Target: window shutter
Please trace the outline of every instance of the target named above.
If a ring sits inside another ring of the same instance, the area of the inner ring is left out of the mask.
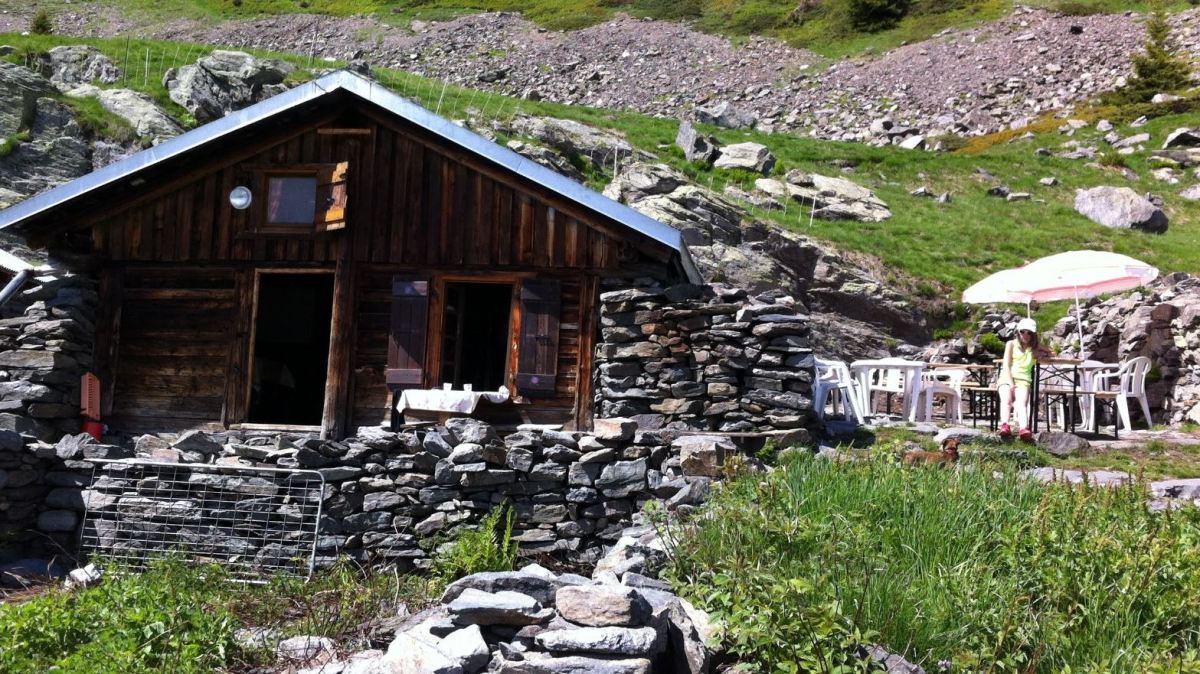
[[[552,396],[555,389],[557,370],[559,335],[559,316],[561,305],[561,289],[558,280],[523,280],[520,299],[521,318],[516,385],[521,394],[529,396]]]
[[[317,175],[315,229],[319,232],[333,231],[343,229],[346,225],[348,161],[335,164],[325,165],[320,168]]]
[[[388,361],[385,375],[387,385],[398,387],[420,386],[424,383],[423,370],[428,313],[429,283],[425,278],[398,275],[393,277],[391,321],[388,349]]]

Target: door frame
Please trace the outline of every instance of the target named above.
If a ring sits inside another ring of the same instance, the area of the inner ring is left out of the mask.
[[[338,276],[333,268],[306,268],[266,267],[253,269],[253,273],[246,367],[241,385],[243,390],[245,405],[242,422],[229,425],[231,430],[253,430],[268,431],[272,430],[306,432],[325,432],[324,422],[313,425],[277,424],[252,423],[248,421],[252,399],[252,392],[257,324],[259,309],[261,278],[265,275],[298,275],[325,274],[333,276],[334,283],[331,294],[331,311],[329,349],[327,364],[333,364],[334,352],[334,341],[333,336],[338,317],[336,311],[338,292]],[[324,395],[327,402],[331,393],[329,383],[329,372],[327,367]]]

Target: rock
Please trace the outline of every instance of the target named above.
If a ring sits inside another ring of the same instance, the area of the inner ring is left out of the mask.
[[[1198,183],[1182,190],[1179,195],[1181,198],[1192,201],[1200,200],[1200,183]]]
[[[462,625],[526,625],[543,623],[553,615],[553,609],[543,609],[541,604],[535,599],[527,595],[510,591],[503,591],[492,593],[479,591],[472,588],[465,588],[448,606],[451,618],[456,623]]]
[[[558,629],[545,631],[535,636],[535,643],[546,650],[555,653],[592,653],[610,655],[637,656],[648,656],[662,649],[659,631],[653,627],[630,628],[624,627],[584,627],[572,629]]]
[[[1036,445],[1056,457],[1065,458],[1086,450],[1090,447],[1090,443],[1085,439],[1070,433],[1051,431],[1041,431],[1036,435],[1035,440]]]
[[[483,572],[470,575],[453,582],[445,589],[440,600],[443,604],[452,602],[468,588],[489,593],[508,591],[520,593],[532,597],[544,606],[554,606],[556,590],[564,584],[552,576],[548,578],[542,575],[533,574],[522,571],[512,571],[508,572]]]
[[[599,418],[593,420],[593,435],[600,440],[625,442],[632,439],[638,427],[637,421],[627,418]]]
[[[926,145],[926,138],[921,135],[911,135],[899,142],[898,146],[904,149],[915,150],[924,149]]]
[[[956,438],[963,442],[969,442],[973,440],[979,440],[987,437],[983,431],[975,428],[955,427],[951,427],[938,430],[933,439],[935,443],[940,444],[945,440],[949,438]]]
[[[1005,196],[1006,201],[1010,202],[1019,201],[1025,201],[1031,199],[1032,195],[1026,192],[1012,192]]]
[[[445,423],[446,430],[451,434],[452,444],[473,443],[485,445],[493,441],[499,441],[499,437],[493,427],[485,422],[467,417],[456,417],[448,419]]]
[[[472,625],[455,631],[442,638],[436,647],[452,661],[460,663],[464,674],[473,674],[484,668],[490,660],[490,652],[478,625]]]
[[[1132,228],[1153,233],[1161,233],[1167,231],[1168,219],[1161,209],[1128,187],[1101,186],[1094,188],[1076,190],[1075,209],[1080,213],[1095,222],[1111,228],[1120,229]]]
[[[701,134],[690,123],[682,120],[674,143],[683,150],[685,158],[689,161],[699,161],[707,163],[711,163],[716,160],[720,153],[719,143],[715,137]]]
[[[51,83],[46,79],[26,68],[0,59],[0,138],[7,138],[33,125],[36,108],[36,101],[40,98],[54,96],[57,92]]]
[[[1151,104],[1163,104],[1178,101],[1183,99],[1183,97],[1177,95],[1165,93],[1156,93],[1151,99]]]
[[[465,674],[462,665],[456,660],[441,651],[434,645],[407,633],[401,632],[394,638],[385,655],[363,672],[363,674]]]
[[[801,203],[815,204],[814,217],[826,219],[850,219],[868,222],[879,222],[890,217],[891,213],[886,203],[876,197],[872,191],[847,179],[813,174],[809,175],[792,172],[788,174],[787,180],[792,197]]]
[[[687,436],[676,439],[671,446],[679,452],[683,474],[689,476],[720,477],[724,475],[723,468],[728,453],[736,450],[728,440],[711,436]]]
[[[276,648],[276,656],[282,660],[304,663],[323,653],[333,653],[337,645],[330,638],[317,636],[297,636],[280,641]]]
[[[1057,178],[1051,176],[1039,179],[1039,184],[1046,187],[1057,186],[1058,182]]]
[[[1163,144],[1163,149],[1179,147],[1200,147],[1200,133],[1190,128],[1179,128],[1168,134]]]
[[[200,122],[209,122],[266,97],[291,73],[294,67],[284,61],[264,60],[243,52],[216,50],[209,55],[198,60],[197,63],[170,70],[165,74],[163,84],[172,100],[186,109]]]
[[[222,452],[223,446],[204,431],[194,430],[188,430],[171,443],[171,448],[186,452],[193,452],[206,455],[216,455]]]
[[[886,674],[925,674],[925,669],[909,662],[902,657],[892,653],[879,645],[873,645],[866,648],[867,656],[881,667]]]
[[[621,161],[621,156],[626,161],[638,160],[650,156],[637,150],[621,135],[613,131],[595,128],[573,120],[517,115],[512,122],[513,132],[533,138],[563,153],[569,157],[575,156],[588,159],[597,168],[610,170]]]
[[[86,566],[74,569],[68,573],[67,586],[70,589],[81,589],[89,587],[97,583],[101,580],[103,573],[93,564],[89,563]]]
[[[97,48],[87,45],[65,45],[51,48],[47,53],[42,64],[42,74],[49,78],[51,82],[61,87],[82,84],[89,84],[96,81],[111,85],[121,79],[121,70]]]
[[[149,137],[155,140],[163,140],[181,134],[183,129],[147,95],[127,89],[102,89],[97,98],[105,109],[129,122],[139,136]]]
[[[560,614],[564,619],[580,625],[595,627],[618,626],[636,626],[643,625],[650,615],[650,607],[639,593],[631,588],[609,585],[579,585],[562,587],[556,592],[556,605]]]
[[[37,521],[37,527],[40,531],[47,532],[69,532],[74,531],[79,521],[79,517],[77,513],[69,510],[48,510],[39,514]]]
[[[763,144],[749,142],[728,145],[720,149],[720,153],[713,165],[718,168],[745,170],[769,175],[776,162],[775,156]]]
[[[594,484],[595,488],[608,498],[626,498],[634,495],[646,489],[647,460],[645,458],[632,461],[618,461],[604,467]]]
[[[515,140],[511,140],[506,143],[508,148],[529,159],[564,176],[581,183],[586,181],[584,174],[562,154],[556,150],[536,144]]]
[[[644,658],[607,658],[576,656],[554,657],[542,654],[528,654],[521,661],[506,660],[501,662],[496,670],[496,674],[651,674],[651,661]]]
[[[714,105],[694,108],[693,115],[696,121],[703,124],[710,124],[731,129],[753,127],[758,120],[753,114],[735,107],[727,102],[721,102]]]

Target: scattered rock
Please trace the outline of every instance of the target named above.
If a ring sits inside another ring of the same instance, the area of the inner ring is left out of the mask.
[[[1161,233],[1167,231],[1168,219],[1161,209],[1129,188],[1121,187],[1102,186],[1089,189],[1076,190],[1075,209],[1080,213],[1098,224],[1117,229],[1127,229],[1131,228],[1153,233]]]
[[[763,144],[749,142],[728,145],[720,149],[719,154],[713,165],[718,168],[744,170],[769,175],[776,162],[775,156]]]

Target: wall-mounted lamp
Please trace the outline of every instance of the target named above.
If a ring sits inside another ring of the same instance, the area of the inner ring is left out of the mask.
[[[252,201],[252,194],[248,187],[242,186],[237,186],[232,189],[229,195],[229,202],[234,209],[240,210],[244,210],[249,207]]]

